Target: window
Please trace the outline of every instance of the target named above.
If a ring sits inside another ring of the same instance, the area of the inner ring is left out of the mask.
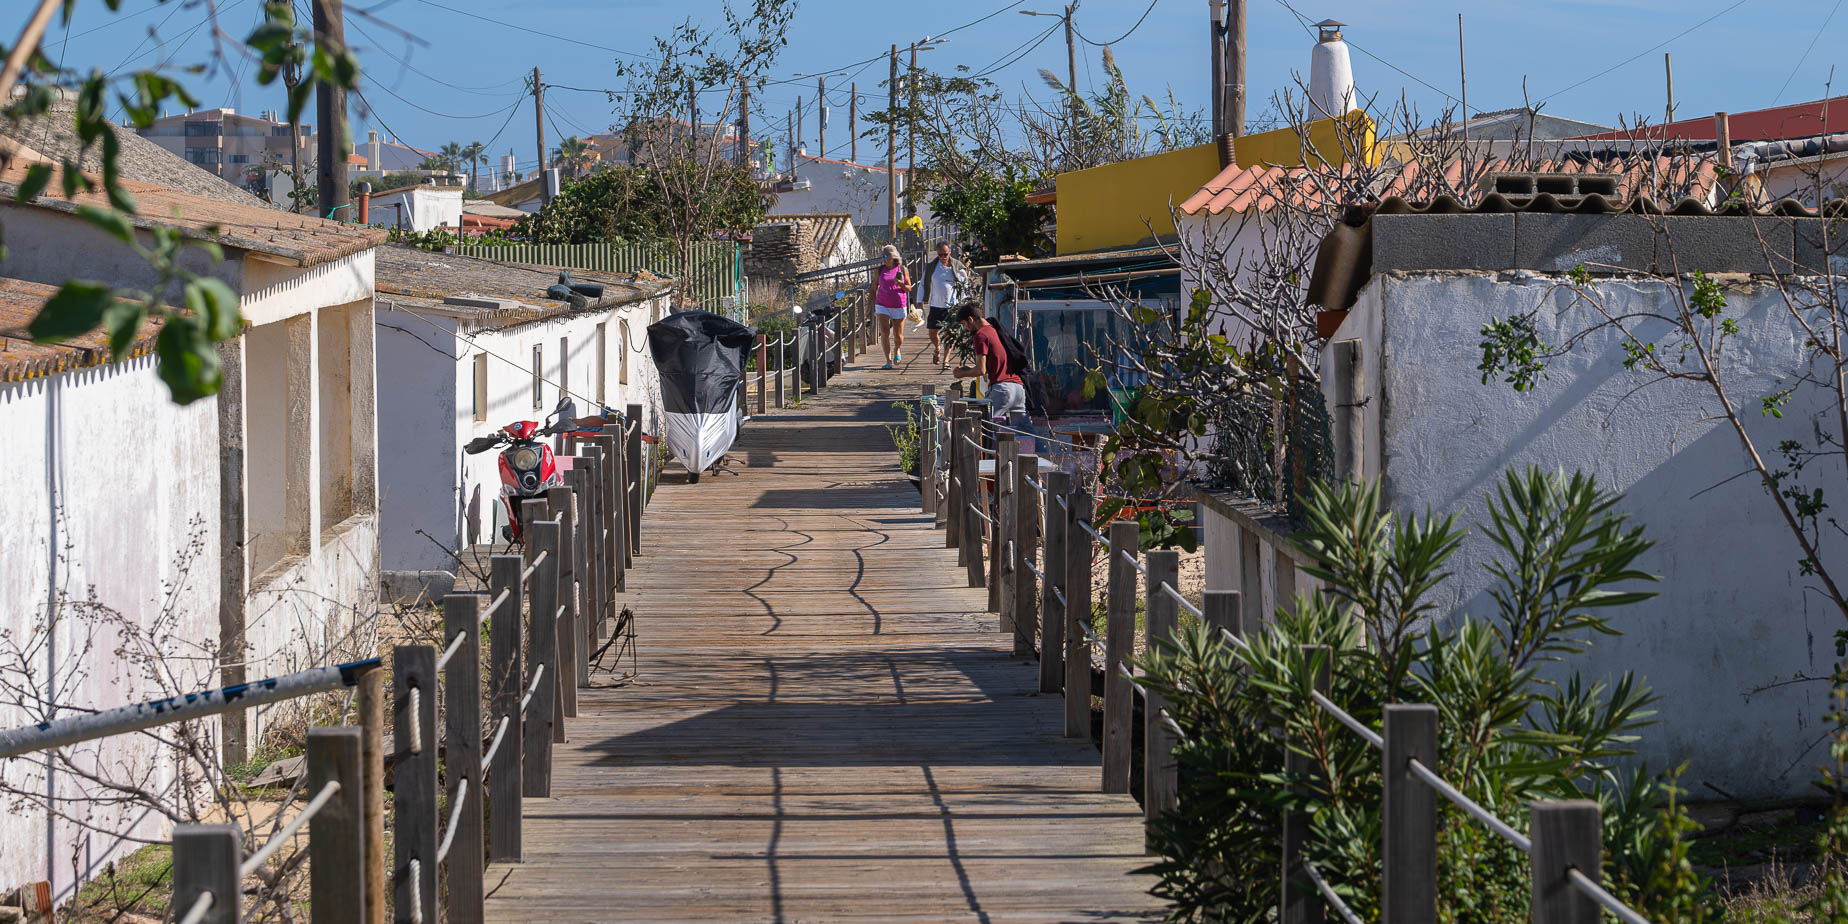
[[[599,404],[607,404],[606,386],[607,374],[607,322],[598,324],[596,329],[595,390],[595,398]]]
[[[250,158],[248,154],[232,154],[227,157],[228,162],[236,164],[246,164],[250,162]]]
[[[324,532],[346,520],[355,512],[353,476],[354,453],[352,415],[352,327],[359,314],[351,304],[320,309],[315,315],[318,404],[316,416],[318,427],[320,510],[319,530]]]
[[[214,165],[220,162],[220,151],[216,148],[186,148],[186,158],[189,162],[200,165],[209,164]]]
[[[532,406],[535,410],[543,408],[543,365],[542,346],[534,345],[532,355]]]
[[[189,122],[185,124],[186,137],[218,137],[221,133],[221,127],[218,123],[202,122]]]
[[[561,336],[559,343],[560,347],[559,356],[559,379],[557,384],[560,391],[560,399],[570,394],[570,371],[569,364],[570,360],[569,339]]]
[[[619,384],[627,385],[629,381],[629,349],[630,329],[629,324],[626,320],[622,323],[621,338],[617,348],[621,351],[619,366]]]
[[[477,422],[486,422],[488,412],[488,353],[477,353],[474,358],[473,379],[473,419]]]

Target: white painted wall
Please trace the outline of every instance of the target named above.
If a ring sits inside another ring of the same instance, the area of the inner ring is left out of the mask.
[[[1646,731],[1640,753],[1655,770],[1691,762],[1686,784],[1697,792],[1706,781],[1745,799],[1805,792],[1824,753],[1815,749],[1828,703],[1826,684],[1796,684],[1760,693],[1751,691],[1799,672],[1828,676],[1839,619],[1798,573],[1798,548],[1754,477],[1730,479],[1748,466],[1738,441],[1723,422],[1705,421],[1714,401],[1697,383],[1664,383],[1637,390],[1644,377],[1622,369],[1623,349],[1614,334],[1593,335],[1551,369],[1529,394],[1480,383],[1478,333],[1482,322],[1534,309],[1557,280],[1528,274],[1376,275],[1336,339],[1363,335],[1370,345],[1365,363],[1379,374],[1368,386],[1370,426],[1387,500],[1395,511],[1461,511],[1466,524],[1484,517],[1483,497],[1503,470],[1530,465],[1594,473],[1657,543],[1639,565],[1663,577],[1656,599],[1613,614],[1622,637],[1597,639],[1593,652],[1573,663],[1590,678],[1635,669],[1661,694],[1659,723]],[[1781,421],[1750,410],[1802,359],[1801,338],[1774,290],[1732,279],[1727,312],[1743,329],[1733,344],[1729,388],[1748,408],[1748,425],[1763,447],[1810,435],[1812,417],[1824,411],[1818,393],[1798,393]],[[1463,544],[1441,603],[1449,615],[1492,613],[1488,577],[1478,566],[1491,548],[1477,533]],[[1606,281],[1596,286],[1615,314],[1649,309],[1667,298],[1660,283]],[[1584,324],[1549,310],[1539,313],[1539,335],[1546,343],[1560,343]],[[1813,463],[1805,478],[1837,495],[1847,481],[1840,459]],[[1838,542],[1831,566],[1848,568]]]
[[[98,367],[0,387],[0,426],[12,435],[5,477],[11,482],[0,494],[0,521],[7,524],[11,554],[0,560],[0,591],[9,604],[0,608],[0,673],[17,683],[10,654],[50,639],[29,657],[40,684],[55,674],[60,700],[107,708],[171,691],[155,689],[140,672],[146,667],[116,655],[123,639],[168,633],[180,640],[162,663],[182,688],[215,686],[209,647],[217,640],[219,601],[219,431],[215,399],[176,407],[154,373],[152,357],[113,367]],[[61,821],[48,836],[44,816],[9,808],[0,818],[0,888],[39,878],[52,880],[60,901],[73,884],[72,852],[85,868],[109,860],[114,840]],[[144,738],[124,735],[94,745],[99,758],[149,772],[154,789],[172,783],[172,756],[154,751]],[[98,813],[96,823],[142,837],[161,837],[165,830],[157,819]],[[23,761],[0,762],[0,777],[16,783],[32,776]],[[39,718],[0,706],[0,726],[11,727]],[[121,633],[91,605],[117,613],[135,633]],[[77,793],[75,778],[60,774],[56,786],[63,797]],[[48,633],[47,613],[55,611],[63,617]]]
[[[440,228],[454,229],[461,219],[464,188],[421,185],[391,190],[373,194],[370,205],[369,221],[375,225],[424,232]]]
[[[819,160],[807,155],[800,155],[795,173],[797,178],[810,184],[809,188],[777,193],[773,214],[850,213],[856,226],[883,226],[889,223],[887,198],[889,177],[883,168]],[[901,171],[896,180],[900,219],[904,217],[905,174]],[[919,214],[928,225],[934,222],[933,214],[925,201],[917,203]]]
[[[456,549],[461,515],[457,489],[462,456],[457,426],[472,401],[472,390],[457,371],[473,363],[457,359],[456,320],[424,311],[414,315],[381,302],[377,317],[380,436],[381,565],[385,571],[456,570],[456,562],[444,551]]]

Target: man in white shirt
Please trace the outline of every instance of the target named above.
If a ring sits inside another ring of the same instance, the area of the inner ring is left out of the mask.
[[[936,259],[927,262],[918,275],[921,280],[927,305],[926,325],[933,350],[933,362],[941,365],[943,361],[941,335],[941,327],[949,322],[950,311],[956,306],[962,284],[968,280],[968,268],[951,256],[951,248],[949,242],[941,242],[937,247]]]

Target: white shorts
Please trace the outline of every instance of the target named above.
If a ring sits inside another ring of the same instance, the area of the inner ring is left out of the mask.
[[[875,305],[875,311],[877,315],[891,319],[901,321],[905,319],[907,309],[882,305]]]

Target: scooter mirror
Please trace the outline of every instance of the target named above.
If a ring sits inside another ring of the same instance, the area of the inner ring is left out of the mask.
[[[578,416],[573,399],[568,396],[561,396],[554,413],[561,421],[569,420]]]

